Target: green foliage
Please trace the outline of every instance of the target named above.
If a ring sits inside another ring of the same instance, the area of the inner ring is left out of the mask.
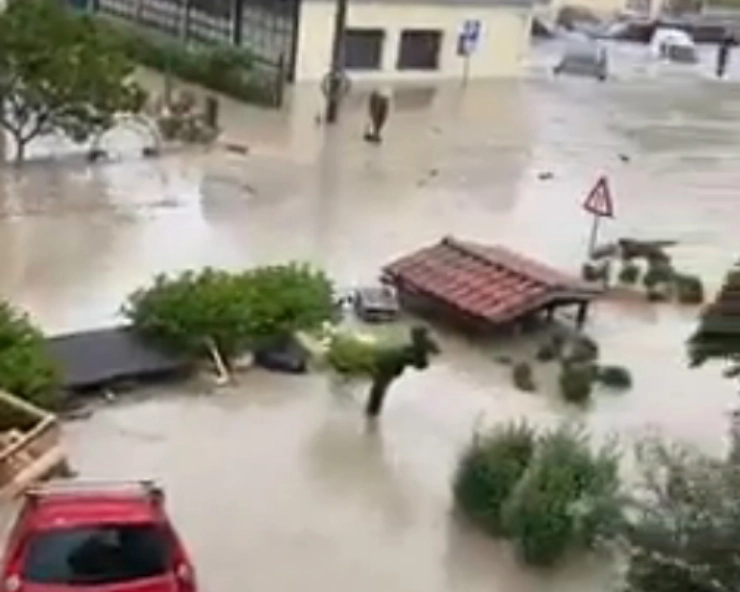
[[[323,272],[302,264],[291,263],[286,265],[279,265],[256,268],[241,275],[239,283],[243,287],[248,311],[247,328],[248,334],[253,341],[260,341],[282,339],[297,331],[315,329],[335,315],[332,283]]]
[[[629,533],[630,562],[624,589],[630,592],[734,592],[740,579],[740,469],[736,463],[713,460],[692,451],[653,441],[645,443],[637,452],[643,471],[643,487],[633,512]]]
[[[297,330],[316,328],[333,314],[332,286],[324,274],[302,265],[290,264],[255,269],[239,274],[209,269],[198,272],[189,271],[173,277],[158,276],[152,286],[137,291],[131,295],[123,311],[137,330],[171,348],[198,356],[207,354],[212,342],[227,359],[254,344],[285,339]]]
[[[663,261],[653,261],[651,260],[648,266],[648,268],[643,278],[643,284],[646,290],[650,291],[657,286],[662,285],[668,285],[672,283],[674,278],[675,273],[671,264]]]
[[[361,339],[349,334],[340,333],[332,337],[327,354],[327,362],[337,372],[348,377],[372,377],[375,371],[379,347],[377,343]]]
[[[623,501],[618,475],[618,458],[613,449],[608,446],[594,452],[588,439],[581,431],[563,428],[540,436],[526,423],[504,425],[486,437],[476,437],[461,459],[452,485],[456,508],[476,525],[493,534],[511,540],[525,563],[536,565],[552,565],[569,553],[593,549],[602,544],[617,539],[623,531]]]
[[[631,374],[627,368],[620,366],[612,365],[610,366],[601,366],[597,368],[596,375],[596,380],[607,387],[617,389],[629,389],[632,385],[632,378]]]
[[[533,392],[537,390],[537,386],[534,379],[533,370],[530,364],[526,362],[522,362],[515,364],[512,370],[512,379],[515,386],[520,390],[527,392]]]
[[[618,279],[620,283],[628,285],[634,285],[639,278],[640,272],[640,268],[637,264],[630,262],[625,262],[622,266],[619,273]]]
[[[700,365],[711,359],[718,359],[727,361],[731,364],[727,374],[734,377],[740,374],[740,312],[740,265],[735,265],[727,274],[722,287],[715,300],[703,311],[698,328],[689,341],[689,355],[693,366]]]
[[[611,540],[619,534],[622,524],[622,504],[618,471],[618,458],[612,449],[605,448],[593,453],[588,440],[582,433],[567,429],[561,429],[543,436],[538,440],[535,454],[523,477],[502,509],[503,528],[514,544],[521,558],[528,564],[544,566],[552,565],[563,558],[569,552],[595,549],[600,543]]]
[[[43,337],[40,331],[34,327],[26,316],[16,311],[4,301],[0,306],[0,388],[43,408],[53,407],[56,401],[57,390],[59,383],[59,373],[47,354]]]
[[[559,385],[563,398],[569,402],[577,404],[584,404],[590,399],[594,377],[594,368],[589,364],[582,364],[564,363],[559,378]]]
[[[119,38],[130,59],[143,65],[164,72],[170,72],[177,77],[244,101],[274,106],[279,104],[277,84],[277,80],[267,80],[256,72],[254,57],[247,49],[228,46],[205,47],[201,46],[187,46],[178,40],[172,40],[131,26],[118,25],[109,27],[112,34]]]
[[[699,276],[684,274],[676,274],[675,281],[676,295],[679,302],[683,304],[687,304],[692,305],[704,303],[705,293],[703,284]]]
[[[118,44],[92,20],[66,9],[64,5],[54,0],[12,0],[0,17],[0,94],[6,101],[6,112],[0,123],[13,137],[16,143],[16,161],[23,161],[26,144],[40,134],[61,131],[76,142],[84,142],[93,135],[110,127],[117,112],[134,111],[142,105],[142,89],[127,81],[134,68]]]
[[[524,473],[534,452],[535,438],[534,430],[527,423],[515,424],[511,423],[499,428],[488,436],[475,438],[460,460],[454,480],[453,490],[456,507],[472,521],[486,530],[495,534],[502,534],[501,521],[501,508],[512,492]]]
[[[172,277],[161,275],[156,277],[152,286],[138,290],[130,296],[123,312],[132,322],[136,330],[172,349],[198,356],[207,356],[211,342],[227,358],[238,353],[246,347],[250,334],[249,330],[251,319],[244,288],[238,275],[208,268],[198,272],[188,271]]]

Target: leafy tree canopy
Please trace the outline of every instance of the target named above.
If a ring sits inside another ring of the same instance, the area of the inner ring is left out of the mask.
[[[332,284],[323,273],[304,265],[289,264],[260,268],[237,274],[210,269],[197,272],[189,271],[174,277],[158,276],[152,286],[136,291],[129,299],[123,311],[141,333],[158,340],[174,349],[197,355],[207,355],[210,345],[214,345],[228,358],[251,346],[286,338],[296,331],[315,328],[334,314]]]
[[[60,2],[53,0],[12,0],[0,17],[0,95],[6,100],[0,123],[12,136],[16,144],[16,162],[24,159],[26,144],[38,135],[60,130],[77,142],[83,142],[93,134],[111,126],[115,112],[137,110],[143,102],[143,91],[127,79],[134,69],[114,39],[91,18],[70,11]]]

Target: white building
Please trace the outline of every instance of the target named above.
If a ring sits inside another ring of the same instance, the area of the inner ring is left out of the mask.
[[[462,77],[466,69],[470,79],[518,75],[528,48],[532,14],[532,0],[349,0],[345,49],[345,67],[352,80],[432,80]],[[319,80],[326,75],[331,59],[336,0],[303,0],[300,4],[300,11],[293,78],[298,82]],[[469,58],[460,54],[460,39],[465,30],[472,39]]]

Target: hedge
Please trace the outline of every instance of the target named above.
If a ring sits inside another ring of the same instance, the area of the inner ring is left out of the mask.
[[[246,102],[278,107],[281,101],[280,72],[271,78],[256,71],[254,56],[246,49],[223,45],[211,47],[188,45],[180,41],[170,39],[161,35],[132,26],[106,20],[112,34],[117,36],[130,59],[140,64],[162,72],[169,71],[174,76]]]

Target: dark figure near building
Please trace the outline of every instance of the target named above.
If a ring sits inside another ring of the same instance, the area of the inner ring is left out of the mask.
[[[716,69],[716,74],[719,79],[724,77],[729,60],[731,48],[737,44],[737,43],[733,35],[727,32],[724,36],[718,47]]]
[[[381,132],[387,120],[390,106],[390,98],[376,90],[371,93],[369,100],[369,112],[370,124],[368,129],[365,134],[365,140],[370,142],[381,143]]]

